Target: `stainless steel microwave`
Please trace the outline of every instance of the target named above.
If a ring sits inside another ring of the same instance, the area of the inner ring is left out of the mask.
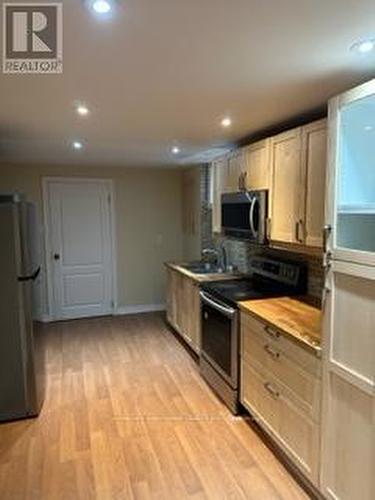
[[[267,239],[267,229],[266,231],[268,212],[268,190],[259,190],[257,191],[248,191],[232,193],[226,193],[222,195],[221,202],[222,227],[223,235],[246,240],[263,245]]]

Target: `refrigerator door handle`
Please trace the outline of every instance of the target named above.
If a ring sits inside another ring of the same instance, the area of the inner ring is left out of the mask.
[[[31,275],[18,277],[18,281],[21,282],[31,281],[35,281],[39,275],[41,271],[41,267],[39,266],[35,272]]]

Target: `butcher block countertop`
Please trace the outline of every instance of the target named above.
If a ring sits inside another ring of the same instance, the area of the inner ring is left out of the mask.
[[[239,306],[242,311],[249,313],[261,320],[276,328],[286,335],[290,336],[299,341],[306,346],[320,352],[321,348],[321,328],[322,314],[321,310],[308,304],[303,301],[296,298],[286,297],[280,297],[278,298],[273,298],[240,302]]]

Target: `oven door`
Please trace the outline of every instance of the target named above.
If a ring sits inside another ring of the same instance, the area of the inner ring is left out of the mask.
[[[233,389],[237,389],[238,385],[238,357],[239,351],[238,324],[238,311],[220,302],[215,298],[203,291],[201,291],[202,337],[202,344],[201,355],[226,381]]]

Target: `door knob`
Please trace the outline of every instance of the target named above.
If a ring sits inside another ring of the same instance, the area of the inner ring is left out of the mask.
[[[56,253],[53,255],[53,259],[56,261],[60,260],[60,255]]]

